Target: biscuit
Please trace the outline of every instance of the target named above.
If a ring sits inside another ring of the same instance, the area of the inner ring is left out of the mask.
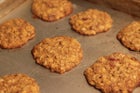
[[[0,93],[40,93],[40,90],[38,85],[34,79],[24,74],[9,74],[11,75],[6,75],[0,78]]]
[[[66,16],[67,16],[72,13],[73,9],[72,3],[70,1],[66,0],[34,0],[32,6],[32,10],[33,14],[42,19],[46,21],[52,22],[50,21],[56,21]]]
[[[86,78],[90,85],[94,86],[95,88],[99,89],[104,93],[132,93],[133,90],[140,85],[140,61],[139,61],[135,58],[130,55],[125,54],[121,53],[113,53],[113,54],[106,56],[100,57],[93,65],[86,69],[84,73]]]
[[[117,35],[117,39],[120,40],[123,45],[129,49],[135,51],[140,51],[140,21],[135,21],[131,23],[123,28]]]
[[[72,69],[72,68],[76,66],[81,62],[83,55],[83,54],[80,43],[75,39],[67,36],[55,36],[57,37],[46,38],[39,43],[40,44],[35,45],[32,51],[33,56],[37,63],[49,69],[53,72],[56,72],[61,74]]]
[[[35,29],[31,24],[24,20],[20,18],[14,18],[16,19],[12,19],[5,22],[1,24],[0,25],[0,47],[3,48],[9,49],[21,47],[22,46],[35,36]]]
[[[95,9],[88,9],[88,10],[81,12],[72,16],[71,15],[70,22],[70,23],[73,29],[77,32],[84,35],[94,35],[101,32],[105,32],[109,30],[112,26],[112,23],[113,21],[111,17],[108,13]]]

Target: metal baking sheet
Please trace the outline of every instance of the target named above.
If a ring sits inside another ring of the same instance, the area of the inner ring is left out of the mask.
[[[21,48],[8,50],[6,49],[0,49],[0,76],[7,75],[5,74],[20,73],[24,73],[36,79],[40,87],[41,93],[99,93],[101,92],[97,90],[88,84],[83,74],[84,70],[96,61],[98,57],[110,54],[114,52],[121,52],[130,54],[140,60],[140,52],[137,52],[131,51],[126,48],[116,39],[116,35],[124,26],[128,24],[134,20],[136,20],[136,18],[127,14],[107,8],[103,6],[88,2],[84,0],[71,0],[73,4],[74,8],[74,10],[72,14],[71,15],[56,22],[46,22],[39,19],[34,18],[32,13],[31,12],[31,6],[32,0],[27,0],[26,2],[8,14],[7,16],[0,18],[0,23],[1,23],[9,19],[19,17],[23,18],[28,21],[33,25],[35,26],[36,30],[36,37]],[[83,59],[80,65],[79,65],[70,71],[65,73],[66,74],[61,74],[53,73],[41,66],[35,63],[35,61],[32,56],[31,51],[34,45],[35,45],[43,39],[47,37],[59,36],[61,35],[65,35],[70,36],[75,38],[81,43],[84,55]],[[112,17],[114,21],[111,30],[105,33],[101,33],[94,36],[84,36],[79,34],[72,30],[70,25],[69,24],[69,17],[74,14],[87,9],[89,8],[94,8],[102,10],[108,12]],[[133,93],[140,93],[140,88],[136,88]]]

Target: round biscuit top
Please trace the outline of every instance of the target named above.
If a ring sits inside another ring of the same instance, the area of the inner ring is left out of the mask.
[[[33,14],[42,19],[46,21],[56,21],[72,13],[73,9],[72,3],[68,0],[34,0],[32,6],[32,10]]]
[[[140,51],[140,21],[135,21],[131,23],[123,28],[117,35],[118,40],[120,40],[122,44],[131,50],[138,51]]]
[[[17,48],[22,46],[35,36],[35,29],[31,24],[24,20],[20,18],[14,18],[16,19],[12,19],[5,22],[1,24],[0,25],[0,47],[3,48],[11,49],[12,48]]]
[[[39,44],[35,45],[35,46],[32,51],[34,58],[38,64],[39,64],[45,67],[50,69],[51,71],[60,73],[61,74],[72,69],[72,68],[76,66],[81,62],[83,55],[80,43],[75,39],[67,36],[57,36],[55,37],[47,38],[41,41]]]
[[[112,26],[112,21],[113,21],[110,15],[107,13],[106,12],[95,9],[88,9],[88,10],[81,12],[72,16],[71,15],[70,22],[70,23],[73,29],[77,32],[84,35],[94,35],[101,32],[105,32],[109,30]]]
[[[139,61],[135,58],[130,55],[128,55],[121,53],[113,53],[113,54],[106,56],[101,57],[91,66],[85,70],[85,74],[84,72],[86,78],[89,83],[90,84],[98,89],[99,89],[104,93],[132,93],[133,90],[140,85],[140,61]]]
[[[9,74],[11,75],[6,75],[0,78],[0,93],[40,93],[39,87],[35,80],[32,78],[24,74]]]

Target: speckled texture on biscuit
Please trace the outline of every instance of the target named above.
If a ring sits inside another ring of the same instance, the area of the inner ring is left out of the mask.
[[[79,42],[75,39],[67,36],[55,36],[57,37],[47,38],[43,40],[33,48],[32,52],[35,59],[37,63],[44,66],[45,67],[50,69],[51,71],[61,73],[61,74],[72,69],[74,67],[78,65],[81,61],[83,56],[81,46]]]
[[[138,51],[140,51],[140,21],[135,21],[131,23],[123,28],[117,35],[118,40],[120,40],[124,46],[125,46],[131,50]]]
[[[34,0],[32,6],[32,10],[33,14],[34,14],[38,17],[46,21],[56,21],[72,13],[73,7],[71,2],[67,0]]]
[[[40,93],[39,87],[35,80],[32,78],[24,74],[9,74],[11,75],[6,75],[2,77],[0,77],[0,93]]]
[[[139,61],[135,58],[130,55],[128,55],[121,53],[113,53],[113,54],[106,56],[101,57],[97,59],[97,60],[93,65],[86,69],[84,73],[86,77],[86,78],[89,83],[90,84],[98,89],[99,89],[104,93],[132,93],[133,90],[140,85],[140,61]]]
[[[70,23],[73,29],[77,32],[84,35],[94,35],[101,32],[105,32],[109,30],[112,26],[112,23],[113,21],[111,17],[108,13],[95,9],[88,9],[88,10],[81,12],[72,16],[71,15],[70,22]]]
[[[16,19],[12,19],[5,22],[1,24],[0,25],[0,47],[3,48],[11,49],[12,48],[17,48],[22,46],[35,36],[35,29],[31,24],[24,20],[20,18],[14,18]]]

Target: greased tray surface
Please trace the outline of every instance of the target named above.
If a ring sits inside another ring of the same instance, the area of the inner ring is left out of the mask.
[[[135,57],[140,60],[140,52],[137,52],[131,51],[124,47],[116,38],[116,34],[126,25],[135,20],[135,18],[131,16],[124,13],[120,12],[98,5],[82,0],[71,0],[73,4],[74,8],[74,9],[73,13],[69,16],[58,21],[54,22],[46,22],[39,19],[34,18],[32,13],[31,12],[31,6],[32,0],[27,0],[26,2],[11,12],[6,16],[0,19],[0,23],[1,23],[9,19],[19,17],[24,19],[31,23],[36,29],[36,37],[21,48],[9,50],[5,49],[0,49],[0,76],[8,74],[17,73],[24,73],[36,79],[40,87],[41,93],[99,93],[101,92],[97,90],[88,84],[83,74],[84,70],[96,61],[98,57],[110,54],[114,52],[121,52],[133,55]],[[35,45],[43,39],[47,37],[59,36],[61,35],[65,35],[70,36],[75,38],[81,43],[84,55],[83,59],[80,65],[79,65],[70,71],[65,73],[65,74],[60,75],[62,74],[53,73],[41,66],[35,63],[35,61],[32,56],[31,51],[34,45]],[[69,24],[69,17],[74,14],[87,9],[89,8],[95,8],[108,12],[112,17],[114,21],[111,30],[105,33],[101,33],[94,36],[84,36],[79,34],[72,30],[70,25]],[[138,88],[132,93],[140,93],[140,88]]]

